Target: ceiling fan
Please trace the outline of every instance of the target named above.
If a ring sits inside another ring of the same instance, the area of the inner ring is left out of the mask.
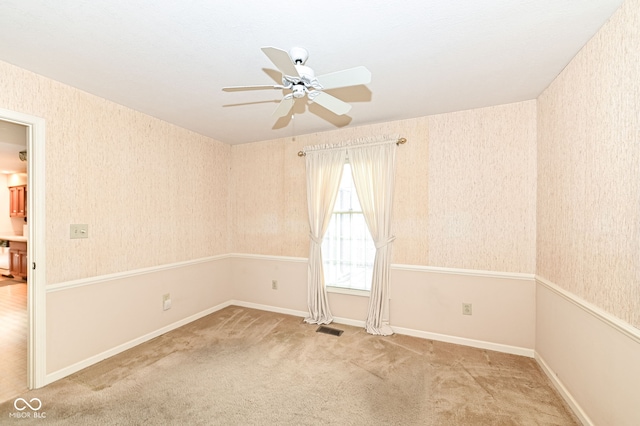
[[[283,98],[273,113],[274,117],[284,117],[290,112],[296,99],[305,97],[337,115],[343,115],[349,112],[351,105],[325,92],[325,90],[364,84],[368,84],[371,80],[371,73],[366,67],[361,66],[318,76],[316,77],[314,72],[311,68],[304,65],[309,56],[306,49],[297,47],[292,48],[289,52],[273,47],[260,48],[282,74],[282,85],[226,86],[221,90],[228,91],[255,90],[264,89],[276,89],[291,90]]]

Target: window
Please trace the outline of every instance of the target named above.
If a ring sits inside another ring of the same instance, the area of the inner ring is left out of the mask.
[[[341,183],[328,229],[324,237],[322,247],[323,265],[326,286],[358,290],[364,290],[369,291],[371,286],[373,266],[375,255],[375,245],[366,224],[354,185],[350,164],[346,163],[344,167]]]

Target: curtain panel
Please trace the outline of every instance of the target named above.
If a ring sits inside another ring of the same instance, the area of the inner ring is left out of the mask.
[[[348,154],[353,173],[355,186],[368,228],[376,247],[368,312],[365,326],[367,333],[379,335],[389,335],[394,333],[389,324],[389,282],[392,241],[396,238],[391,234],[391,217],[393,201],[396,143],[387,143],[370,146],[362,146],[352,149],[348,149]]]
[[[308,303],[309,315],[305,318],[305,322],[313,324],[329,324],[334,320],[329,308],[324,279],[321,245],[329,223],[338,192],[346,156],[346,151],[342,150],[316,151],[307,153],[306,160],[307,198],[310,234],[310,243],[308,267]]]

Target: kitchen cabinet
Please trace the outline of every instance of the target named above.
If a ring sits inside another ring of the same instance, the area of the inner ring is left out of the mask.
[[[14,187],[9,187],[10,195],[10,217],[27,217],[27,190],[26,186],[16,186]]]
[[[27,243],[25,242],[11,241],[9,244],[9,273],[15,277],[22,277],[23,279],[27,278],[28,261],[27,256]]]

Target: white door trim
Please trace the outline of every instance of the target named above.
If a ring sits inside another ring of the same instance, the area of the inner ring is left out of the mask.
[[[29,389],[39,388],[46,385],[46,306],[45,241],[45,119],[0,108],[0,119],[23,125],[28,128],[27,137],[27,162],[28,171],[27,176],[28,242],[27,246],[28,270],[28,290],[27,295],[28,325],[27,358],[27,380]]]

